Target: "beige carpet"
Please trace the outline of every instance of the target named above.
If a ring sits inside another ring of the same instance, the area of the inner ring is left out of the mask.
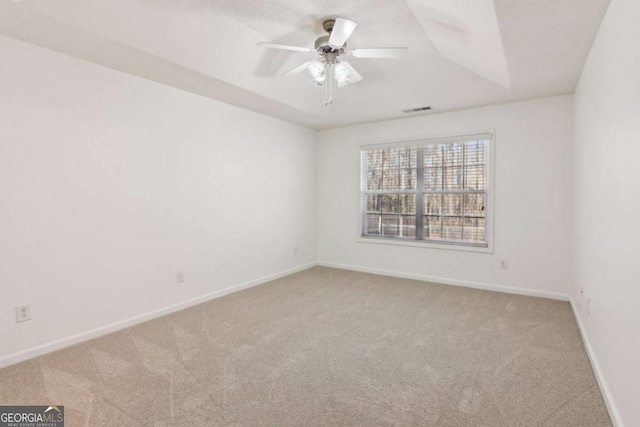
[[[67,426],[137,426],[141,425],[222,426],[611,426],[569,305],[564,302],[469,289],[318,267],[23,363],[0,370],[0,404],[65,404]]]

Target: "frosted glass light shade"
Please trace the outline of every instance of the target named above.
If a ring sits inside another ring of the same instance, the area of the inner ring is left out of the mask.
[[[315,61],[310,63],[307,69],[313,83],[318,86],[323,86],[325,79],[325,66],[324,62],[320,61]]]
[[[350,83],[350,72],[343,64],[339,63],[335,65],[334,70],[334,76],[337,82],[338,82],[338,86],[341,87],[349,83]]]

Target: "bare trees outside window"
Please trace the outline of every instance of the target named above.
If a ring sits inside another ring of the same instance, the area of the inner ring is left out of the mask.
[[[488,152],[491,134],[447,138],[413,143],[405,145],[363,146],[361,152],[362,236],[460,244],[487,247],[486,225],[487,205]]]

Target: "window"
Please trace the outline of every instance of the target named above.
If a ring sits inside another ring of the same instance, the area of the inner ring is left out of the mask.
[[[488,247],[487,224],[489,148],[492,134],[480,134],[467,136],[444,138],[399,144],[367,146],[361,146],[361,195],[362,237],[451,244],[482,247]]]

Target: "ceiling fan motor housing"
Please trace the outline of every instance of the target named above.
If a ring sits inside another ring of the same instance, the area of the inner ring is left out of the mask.
[[[330,36],[322,36],[315,41],[315,49],[317,53],[322,54],[330,52],[334,53],[337,55],[344,53],[347,46],[346,43],[339,49],[336,49],[329,45],[329,40]]]
[[[323,28],[329,35],[320,37],[315,41],[315,48],[316,52],[320,54],[333,53],[337,56],[345,52],[347,46],[345,42],[342,48],[337,49],[329,44],[329,40],[335,24],[335,19],[328,19],[323,22]]]

